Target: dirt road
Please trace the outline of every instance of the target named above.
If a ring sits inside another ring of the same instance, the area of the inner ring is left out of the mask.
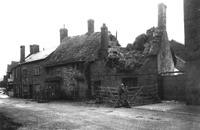
[[[1,112],[0,114],[0,130],[15,130],[21,126],[21,124],[13,122],[12,119],[9,118],[4,116]]]
[[[42,103],[38,103],[26,100],[18,99],[11,99],[7,98],[3,99],[0,98],[0,113],[2,113],[6,116],[12,119],[15,123],[23,124],[17,129],[24,130],[32,130],[30,129],[39,130],[47,130],[64,129],[71,130],[69,129],[84,130],[151,130],[149,129],[158,130],[164,130],[175,129],[177,130],[200,129],[200,115],[194,113],[180,112],[179,107],[182,108],[182,106],[179,106],[172,109],[166,106],[164,107],[169,109],[158,109],[163,106],[155,105],[154,107],[150,106],[136,107],[130,109],[126,108],[116,108],[98,107],[94,105],[88,105],[81,103],[60,102]]]

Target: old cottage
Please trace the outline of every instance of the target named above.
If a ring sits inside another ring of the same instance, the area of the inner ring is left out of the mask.
[[[109,43],[112,44],[119,45],[117,40],[112,34],[108,34],[107,27],[103,25],[101,32],[94,32],[94,21],[89,19],[88,24],[88,31],[86,34],[78,36],[70,37],[67,36],[62,39],[60,46],[56,49],[54,53],[47,58],[46,62],[46,66],[47,74],[45,82],[48,89],[52,89],[56,91],[52,98],[76,98],[83,99],[81,98],[91,97],[92,86],[91,85],[91,65],[99,59],[104,59],[107,55],[107,50]]]
[[[166,30],[160,27],[149,29],[146,33],[139,36],[133,44],[129,45],[125,48],[121,47],[117,40],[117,38],[109,32],[105,24],[101,27],[101,32],[94,32],[94,20],[88,20],[88,32],[83,35],[71,37],[65,36],[67,37],[62,36],[60,46],[46,59],[45,64],[47,75],[45,81],[45,85],[48,90],[53,91],[53,94],[49,98],[56,99],[62,98],[85,99],[87,98],[94,99],[99,102],[104,102],[115,103],[117,98],[117,87],[123,83],[128,86],[130,103],[135,104],[142,104],[151,103],[159,101],[158,90],[158,74],[163,72],[174,71],[174,64],[171,52]]]
[[[104,23],[99,32],[94,32],[94,20],[88,20],[88,32],[82,35],[68,37],[68,30],[65,28],[60,29],[60,45],[54,50],[39,52],[39,45],[30,45],[30,53],[25,59],[25,47],[21,45],[21,57],[20,64],[15,67],[14,72],[14,93],[16,97],[40,99],[48,99],[52,100],[61,99],[72,99],[77,100],[88,99],[92,99],[98,102],[105,102],[115,104],[117,97],[117,89],[123,82],[128,88],[128,97],[131,104],[143,104],[152,103],[160,101],[159,75],[168,72],[173,72],[175,68],[174,64],[175,60],[174,56],[172,53],[166,30],[166,6],[163,4],[159,4],[159,10],[158,27],[154,27],[147,30],[147,32],[138,36],[133,43],[127,45],[127,47],[121,47],[116,36],[112,35]]]

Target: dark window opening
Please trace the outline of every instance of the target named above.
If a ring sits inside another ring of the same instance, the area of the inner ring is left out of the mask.
[[[99,96],[100,89],[101,83],[101,81],[99,79],[98,81],[94,81],[93,84],[93,95],[97,97]]]
[[[101,86],[101,81],[100,80],[98,81],[94,81],[94,86]]]
[[[137,77],[133,77],[135,78],[123,78],[122,81],[123,84],[129,87],[136,87],[138,85],[138,81]]]

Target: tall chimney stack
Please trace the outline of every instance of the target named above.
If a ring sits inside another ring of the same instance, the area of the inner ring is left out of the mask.
[[[89,19],[88,22],[88,34],[90,34],[94,33],[94,20],[93,19]]]
[[[60,29],[60,43],[62,43],[63,39],[66,37],[68,37],[68,31],[65,27],[65,24],[64,27]]]
[[[167,6],[165,4],[161,3],[158,5],[158,27],[163,30],[166,30],[166,10]]]
[[[99,57],[100,59],[104,59],[108,54],[108,46],[109,42],[108,29],[104,23],[103,26],[101,28],[101,45],[99,53]]]
[[[23,63],[25,60],[25,47],[26,46],[22,45],[20,47],[20,63]]]

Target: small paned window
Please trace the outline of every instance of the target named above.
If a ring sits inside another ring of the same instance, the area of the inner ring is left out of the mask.
[[[34,68],[34,75],[37,75],[35,76],[40,75],[40,67],[38,66]]]
[[[28,77],[27,76],[27,69],[23,69],[22,72],[24,78]]]

